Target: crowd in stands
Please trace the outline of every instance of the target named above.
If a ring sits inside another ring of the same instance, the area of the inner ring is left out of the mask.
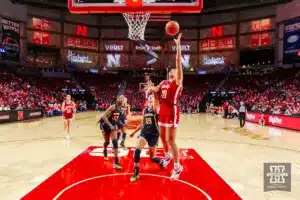
[[[225,75],[217,74],[201,76],[189,75],[185,75],[184,80],[184,86],[180,100],[180,104],[182,112],[187,113],[194,113],[199,112],[199,105],[205,95],[209,92],[217,88],[221,91],[235,91],[236,95],[232,99],[229,104],[235,109],[238,105],[240,101],[244,101],[248,109],[252,111],[272,114],[295,115],[300,115],[300,72],[298,68],[286,70],[277,70],[272,73],[266,74],[259,74],[243,75],[237,74]],[[61,88],[76,88],[76,84],[73,79],[61,78],[51,78],[35,76],[19,76],[4,70],[0,70],[0,111],[14,110],[43,108],[48,116],[61,115],[61,103],[65,95]],[[96,110],[106,110],[114,101],[118,93],[122,93],[128,98],[128,102],[133,110],[140,110],[144,101],[144,95],[141,91],[141,87],[140,83],[145,83],[144,76],[137,77],[108,74],[77,73],[75,77],[78,82],[94,97]],[[77,111],[87,111],[88,107],[86,101],[79,101],[77,104]],[[160,77],[150,77],[156,86],[159,82],[164,78]]]
[[[215,74],[213,75],[209,75],[198,77],[200,76],[193,76],[189,75],[184,77],[184,84],[182,94],[180,98],[181,109],[183,113],[198,113],[199,111],[199,105],[203,98],[205,94],[206,94],[212,90],[214,90],[222,80],[225,76],[222,74]]]
[[[61,103],[65,95],[62,91],[62,88],[72,88],[74,84],[70,80],[61,78],[55,78],[37,77],[33,76],[29,77],[23,76],[18,76],[5,70],[1,69],[0,74],[0,111],[16,110],[31,109],[36,109],[40,108],[44,109],[46,115],[50,116],[57,115],[61,115]]]
[[[95,109],[101,111],[105,110],[115,101],[117,93],[123,84],[122,78],[117,75],[102,75],[87,73],[76,73],[76,78],[84,88],[88,90],[94,97],[95,103],[96,101]]]
[[[291,116],[292,115],[300,115],[300,90],[299,92],[300,84],[299,80],[300,76],[300,73],[298,69],[290,69],[288,70],[279,70],[276,72],[269,75],[249,76],[246,77],[240,76],[230,80],[236,83],[232,85],[232,88],[230,84],[226,84],[227,89],[234,90],[238,93],[233,99],[233,105],[237,102],[244,101],[249,110],[256,112],[266,113],[271,114],[278,114]]]

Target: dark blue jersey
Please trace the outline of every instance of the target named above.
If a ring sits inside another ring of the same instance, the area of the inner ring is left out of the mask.
[[[159,135],[158,122],[158,115],[154,110],[147,107],[146,107],[144,111],[143,126],[142,132],[145,134],[148,134]]]
[[[121,109],[116,107],[118,106],[114,104],[113,106],[116,108],[107,116],[109,122],[113,124],[114,124],[119,121],[121,110]],[[104,120],[102,118],[100,121],[101,124],[105,124]]]
[[[124,105],[123,104],[120,108],[120,118],[122,118],[122,119],[126,117],[126,106]]]

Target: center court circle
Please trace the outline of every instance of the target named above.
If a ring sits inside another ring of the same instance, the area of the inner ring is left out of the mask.
[[[171,181],[169,177],[153,174],[140,174],[140,180],[135,183],[130,183],[129,180],[133,173],[126,173],[124,174],[112,174],[92,177],[75,183],[65,188],[54,197],[53,200],[60,200],[81,199],[90,200],[94,199],[101,200],[133,200],[137,199],[150,200],[184,200],[188,199],[207,200],[213,200],[205,191],[190,183],[180,180]]]

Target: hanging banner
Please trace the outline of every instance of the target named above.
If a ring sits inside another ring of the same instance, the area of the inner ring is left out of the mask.
[[[82,49],[97,50],[98,50],[98,41],[93,39],[83,38],[71,36],[64,36],[64,46],[67,47]]]
[[[296,54],[297,50],[299,50],[300,48],[300,19],[293,21],[286,24],[285,23],[284,30],[284,53],[287,54]]]
[[[199,51],[197,49],[197,41],[181,41],[181,51],[184,52],[195,52]],[[174,41],[170,41],[168,42],[167,51],[172,52],[176,52],[177,50],[176,43],[175,45]]]
[[[200,54],[200,58],[199,63],[200,64],[198,68],[200,71],[204,71],[207,73],[216,73],[225,72],[226,68],[231,65],[236,65],[237,59],[237,55],[236,51],[227,51],[225,52],[220,52],[208,53]]]
[[[235,48],[235,38],[231,37],[228,38],[215,39],[201,40],[200,43],[200,51],[220,50],[221,49],[231,49]]]
[[[3,33],[2,38],[2,44],[5,51],[2,55],[2,59],[5,60],[16,61],[20,61],[20,23],[10,20],[3,18],[1,19],[2,25],[2,29]]]
[[[129,51],[129,41],[123,40],[101,40],[100,43],[101,47],[100,50],[106,52],[120,52]]]
[[[68,62],[71,66],[72,65],[86,69],[89,69],[93,67],[98,66],[98,62],[99,58],[98,54],[95,52],[80,51],[78,50],[63,49],[62,51],[61,49],[61,63],[63,64],[67,64]]]

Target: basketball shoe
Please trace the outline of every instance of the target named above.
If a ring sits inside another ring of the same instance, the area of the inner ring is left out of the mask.
[[[114,163],[113,168],[117,170],[122,170],[123,169],[121,165],[118,163]]]
[[[68,133],[67,132],[65,136],[66,140],[70,140],[70,134]]]
[[[174,180],[178,179],[180,175],[183,171],[183,168],[180,164],[179,166],[174,166],[174,170],[173,168],[170,179],[173,180]]]
[[[131,183],[138,181],[139,179],[139,174],[135,174],[130,178],[130,182],[133,182]]]

